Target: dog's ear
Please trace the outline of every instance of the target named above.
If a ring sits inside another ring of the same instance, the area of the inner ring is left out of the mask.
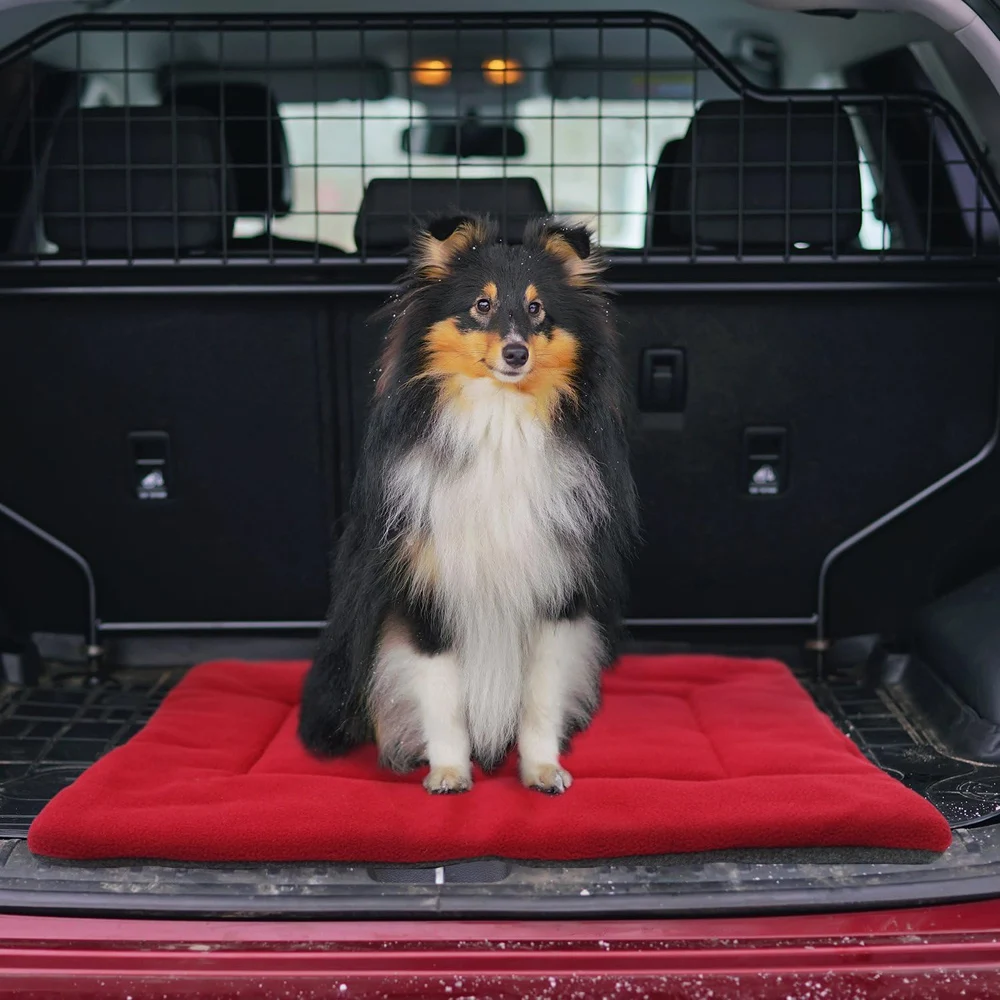
[[[495,242],[497,234],[495,224],[487,217],[457,215],[439,217],[429,220],[415,233],[411,243],[410,260],[411,269],[415,276],[427,280],[441,280],[451,275],[454,262],[463,254],[487,244]]]
[[[461,227],[469,227],[474,226],[477,220],[474,216],[464,215],[437,216],[428,220],[423,228],[425,232],[438,241],[445,242]]]
[[[569,284],[575,287],[583,288],[595,286],[607,265],[606,259],[594,243],[591,231],[587,226],[566,224],[551,220],[542,220],[529,223],[524,236],[524,244],[537,248],[555,258],[562,266]]]

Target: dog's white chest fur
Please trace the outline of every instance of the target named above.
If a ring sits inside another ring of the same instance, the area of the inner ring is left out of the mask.
[[[391,480],[391,519],[427,543],[427,586],[437,607],[444,612],[461,666],[470,734],[474,746],[487,753],[501,750],[515,733],[524,661],[541,621],[569,601],[587,573],[586,549],[595,523],[608,516],[607,499],[592,459],[580,448],[562,440],[536,416],[531,398],[486,378],[467,381],[462,395],[438,415],[433,442],[416,447],[399,466]]]

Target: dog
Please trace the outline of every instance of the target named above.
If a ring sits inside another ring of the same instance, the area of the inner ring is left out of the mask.
[[[424,786],[430,793],[459,793],[472,788],[472,761],[489,772],[517,745],[521,781],[526,787],[555,795],[569,789],[572,778],[559,761],[572,735],[587,726],[599,702],[601,673],[615,658],[628,559],[637,531],[637,507],[626,442],[626,401],[617,334],[602,273],[607,265],[588,228],[546,218],[529,221],[521,245],[504,244],[488,216],[435,219],[414,235],[401,290],[381,312],[388,329],[346,525],[334,555],[329,618],[304,685],[299,733],[306,748],[318,756],[339,755],[374,738],[382,765],[402,773],[429,764]]]

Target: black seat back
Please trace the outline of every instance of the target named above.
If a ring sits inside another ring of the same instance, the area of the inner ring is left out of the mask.
[[[63,118],[55,133],[49,154],[42,198],[42,219],[45,236],[67,257],[94,257],[169,256],[219,252],[227,241],[231,225],[227,220],[228,207],[236,203],[219,131],[194,109],[180,109],[175,117],[160,107],[100,108],[76,109]]]
[[[448,212],[492,215],[500,222],[501,238],[508,243],[519,243],[528,219],[547,213],[547,206],[538,183],[532,178],[509,178],[456,180],[447,178],[419,179],[380,178],[371,181],[366,189],[355,227],[355,239],[359,251],[366,254],[395,253],[405,250],[414,224],[427,216]]]
[[[672,194],[677,166],[677,156],[682,144],[683,139],[674,139],[664,144],[655,168],[648,199],[646,245],[651,248],[666,248],[677,242],[672,237],[670,229],[670,217],[672,209]]]
[[[667,227],[671,242],[723,250],[782,252],[844,248],[857,238],[861,223],[861,198],[858,147],[847,112],[834,102],[734,101],[707,102],[699,108],[676,153],[676,168]]]
[[[232,82],[221,85],[214,83],[182,83],[163,95],[165,108],[204,108],[215,128],[222,127],[228,160],[233,174],[238,215],[246,217],[282,218],[292,210],[292,174],[287,138],[275,96],[265,85],[251,82]]]

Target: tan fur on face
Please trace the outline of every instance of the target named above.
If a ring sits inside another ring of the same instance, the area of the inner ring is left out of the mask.
[[[568,241],[557,231],[547,236],[543,245],[544,250],[559,261],[565,271],[568,283],[574,287],[583,288],[592,284],[598,279],[604,268],[601,257],[593,254],[585,259],[580,258]]]
[[[522,381],[510,387],[530,394],[535,398],[538,414],[547,420],[554,415],[561,399],[565,397],[573,402],[577,400],[575,381],[578,363],[579,343],[570,332],[555,326],[548,336],[534,335],[528,338],[528,343],[532,368]]]
[[[501,352],[504,343],[498,334],[487,331],[462,332],[454,319],[446,319],[433,325],[425,337],[429,355],[424,376],[440,379],[442,398],[455,400],[461,393],[462,380],[470,378],[493,378],[490,368],[499,368],[502,364]],[[533,335],[528,338],[530,371],[517,383],[500,383],[505,389],[530,396],[534,400],[536,416],[547,421],[555,414],[561,398],[576,401],[575,378],[578,364],[579,342],[569,331],[555,326],[549,336]]]
[[[491,375],[485,362],[492,348],[497,351],[500,340],[498,335],[476,330],[463,333],[453,318],[448,318],[432,325],[425,337],[428,353],[428,361],[423,377],[434,377],[442,380],[442,387],[450,396],[458,387],[453,384],[456,379],[487,377]]]
[[[486,243],[490,237],[486,220],[462,222],[446,240],[439,240],[427,232],[419,233],[414,242],[413,257],[413,269],[422,277],[429,280],[443,280],[450,275],[453,262],[458,255],[468,251],[471,247]]]

